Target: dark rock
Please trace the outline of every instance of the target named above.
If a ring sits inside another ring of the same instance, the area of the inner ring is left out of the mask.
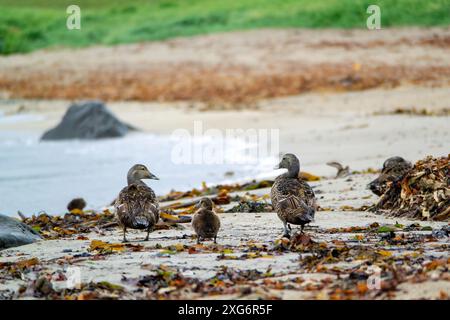
[[[88,102],[75,103],[70,106],[60,123],[56,127],[45,132],[40,140],[85,139],[95,139],[121,137],[125,135],[131,130],[135,130],[133,127],[122,122],[115,117],[112,112],[108,110],[104,103],[100,101],[86,101]]]
[[[12,247],[15,247],[32,243],[43,238],[34,230],[27,225],[15,219],[0,214],[0,250]]]
[[[69,212],[75,209],[83,210],[86,206],[86,201],[82,198],[76,198],[72,200],[71,200],[67,206],[67,208],[69,211]]]

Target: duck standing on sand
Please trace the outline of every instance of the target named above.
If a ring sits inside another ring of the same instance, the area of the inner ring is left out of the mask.
[[[412,164],[401,157],[396,156],[387,159],[384,163],[379,177],[374,180],[368,184],[368,188],[375,194],[379,196],[383,195],[387,190],[390,183],[395,182],[401,180],[406,173],[412,168]]]
[[[119,225],[123,227],[123,242],[127,242],[126,235],[127,228],[136,229],[143,229],[147,230],[146,242],[149,238],[149,234],[153,229],[159,218],[159,205],[155,195],[154,191],[143,182],[142,179],[151,179],[160,180],[148,170],[147,167],[141,164],[136,164],[128,171],[127,178],[128,186],[122,189],[115,203],[116,214],[119,221]]]
[[[220,220],[218,216],[214,213],[213,208],[213,201],[209,198],[205,197],[200,200],[196,207],[199,208],[195,214],[192,221],[192,226],[194,230],[197,235],[197,243],[199,244],[201,240],[206,239],[213,239],[216,244],[217,234],[220,228]]]
[[[299,178],[300,163],[297,157],[293,154],[285,154],[279,164],[275,169],[279,169],[283,168],[289,171],[277,177],[275,180],[271,190],[271,196],[272,204],[278,216],[284,225],[284,232],[283,236],[290,238],[290,228],[289,224],[300,225],[302,233],[305,225],[314,220],[315,211],[317,206],[314,192],[307,182]]]

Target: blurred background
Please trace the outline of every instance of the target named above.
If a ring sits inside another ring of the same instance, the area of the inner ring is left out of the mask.
[[[227,31],[270,28],[366,28],[367,11],[369,5],[378,5],[383,9],[382,16],[383,27],[404,26],[447,26],[450,21],[450,1],[446,0],[423,1],[417,0],[377,1],[355,0],[256,0],[224,1],[198,0],[136,0],[127,2],[116,0],[0,0],[0,37],[1,41],[0,52],[4,54],[27,52],[38,49],[63,46],[80,47],[98,44],[111,45],[152,40],[162,40],[175,37]],[[67,17],[64,13],[69,5],[78,5],[82,11],[82,32],[71,32],[64,27]]]

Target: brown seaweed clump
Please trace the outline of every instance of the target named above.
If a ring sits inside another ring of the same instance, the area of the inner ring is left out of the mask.
[[[438,158],[428,157],[415,163],[414,167],[400,180],[392,182],[382,196],[379,201],[371,210],[380,212],[390,216],[410,218],[425,220],[448,221],[450,217],[450,155]]]

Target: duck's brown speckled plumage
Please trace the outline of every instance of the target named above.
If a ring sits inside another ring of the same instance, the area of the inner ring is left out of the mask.
[[[137,229],[143,229],[147,230],[147,236],[144,240],[148,240],[149,233],[152,231],[159,218],[159,205],[154,191],[139,179],[158,179],[153,175],[152,175],[144,165],[135,165],[130,170],[128,174],[128,186],[122,189],[115,203],[116,213],[119,224],[123,227],[124,233],[124,241],[126,241],[126,228]]]
[[[147,229],[148,227],[157,223],[159,219],[159,206],[154,192],[149,186],[144,185],[133,184],[122,189],[116,201],[117,215],[121,225],[134,229]]]
[[[379,196],[383,195],[387,190],[390,183],[398,181],[403,178],[406,173],[411,170],[412,164],[404,159],[400,157],[391,157],[384,162],[383,167],[379,176],[368,185],[369,189],[375,194]]]
[[[192,221],[192,226],[194,230],[197,235],[197,241],[199,244],[201,239],[214,239],[215,244],[216,242],[217,235],[220,228],[220,220],[218,216],[214,213],[213,209],[213,205],[212,201],[208,198],[202,198],[198,205],[200,208],[195,214]]]
[[[310,222],[314,219],[315,211],[317,206],[314,192],[307,182],[297,176],[300,168],[296,155],[288,154],[283,157],[279,167],[288,169],[288,172],[277,177],[275,180],[271,190],[271,196],[272,204],[278,216],[284,225],[284,235],[289,237],[289,232],[287,228],[288,224],[300,225],[303,231],[304,225]]]

